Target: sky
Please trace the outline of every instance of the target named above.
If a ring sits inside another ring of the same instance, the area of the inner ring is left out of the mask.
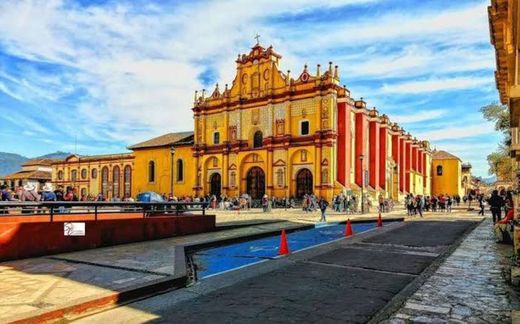
[[[177,1],[155,0],[87,1],[43,0],[39,1],[1,0],[0,6],[0,127],[2,135],[0,151],[36,156],[59,150],[87,155],[122,152],[130,145],[168,132],[193,130],[192,109],[194,91],[204,88],[211,92],[216,84],[232,83],[235,73],[237,53],[248,53],[256,41],[254,37],[258,32],[262,46],[271,46],[282,55],[281,68],[298,76],[306,63],[313,74],[317,63],[326,67],[329,61],[339,65],[340,77],[355,99],[363,97],[369,107],[374,106],[419,139],[429,140],[434,148],[448,151],[473,164],[473,174],[487,177],[486,155],[497,148],[500,136],[478,111],[480,107],[498,100],[494,79],[495,61],[493,48],[490,43],[487,13],[488,0],[261,0]]]

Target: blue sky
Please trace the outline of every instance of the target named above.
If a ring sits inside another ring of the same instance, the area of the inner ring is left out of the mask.
[[[40,1],[2,0],[0,5],[0,124],[2,131],[0,150],[34,156],[59,150],[90,154],[121,152],[129,145],[169,131],[192,130],[192,103],[194,90],[205,88],[212,90],[215,83],[231,83],[235,70],[234,60],[238,53],[247,53],[254,42],[253,36],[259,32],[263,46],[271,45],[283,56],[281,68],[298,75],[306,62],[312,72],[318,63],[325,67],[330,60],[339,65],[342,82],[350,89],[354,98],[364,97],[369,106],[375,106],[418,138],[429,140],[435,148],[447,150],[472,163],[476,175],[487,176],[486,155],[495,149],[500,138],[490,123],[484,121],[478,111],[481,106],[498,100],[493,74],[495,67],[493,48],[490,44],[487,11],[488,0],[294,0],[164,1],[74,1],[44,0]]]

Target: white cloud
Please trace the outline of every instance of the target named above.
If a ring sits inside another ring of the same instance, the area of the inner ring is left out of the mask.
[[[408,81],[400,83],[388,84],[384,84],[381,90],[384,93],[415,94],[427,92],[446,91],[455,91],[467,89],[474,89],[481,86],[490,85],[493,83],[493,78],[491,75],[488,77],[464,77],[442,78],[435,78],[424,80],[412,81]]]
[[[446,115],[447,111],[442,109],[427,109],[423,111],[414,111],[407,114],[401,115],[391,115],[391,121],[401,124],[416,123],[439,118]]]
[[[305,22],[270,22],[273,17],[361,3],[370,4],[381,0],[360,0],[302,1],[282,0],[274,4],[267,0],[252,1],[240,0],[205,2],[182,2],[166,9],[152,6],[134,7],[130,4],[112,4],[83,8],[61,0],[37,1],[13,1],[0,1],[0,46],[10,55],[59,67],[59,71],[24,70],[17,74],[0,67],[0,72],[10,83],[0,83],[0,90],[19,100],[44,100],[41,109],[52,117],[60,131],[82,139],[97,139],[118,141],[130,144],[165,132],[192,129],[192,105],[193,91],[204,87],[197,77],[208,68],[212,70],[221,85],[231,82],[235,72],[234,59],[238,53],[246,52],[253,41],[252,36],[257,32],[262,33],[261,43],[274,45],[276,50],[283,55],[282,68],[300,72],[304,63],[325,63],[330,60],[340,63],[341,77],[353,83],[362,78],[383,81],[384,87],[375,90],[372,84],[355,86],[364,93],[352,93],[356,97],[370,97],[375,102],[393,103],[388,98],[397,94],[420,94],[432,92],[472,89],[493,84],[493,77],[472,76],[469,72],[493,69],[493,53],[480,45],[489,43],[486,3],[433,10],[408,8],[381,13],[376,10],[346,19]],[[415,123],[449,116],[447,110],[435,109],[429,111],[422,107],[433,107],[426,100],[406,108],[414,113],[390,115],[391,120],[403,123]],[[433,140],[468,137],[493,131],[475,126],[449,126],[441,130],[424,131],[416,137]],[[87,92],[67,110],[53,111],[53,105],[46,101],[58,101],[76,91]],[[25,125],[50,136],[52,131],[34,121],[34,125],[26,121]],[[391,78],[401,78],[396,84]],[[387,107],[379,105],[382,112]],[[78,147],[88,149],[88,144]]]
[[[454,126],[450,126],[443,128],[421,132],[417,132],[416,137],[426,139],[430,141],[447,140],[455,140],[463,138],[473,137],[481,135],[491,134],[495,133],[492,127],[484,127],[488,125],[482,125]]]

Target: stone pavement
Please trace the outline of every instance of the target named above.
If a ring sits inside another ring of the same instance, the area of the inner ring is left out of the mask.
[[[518,292],[506,283],[502,271],[507,268],[512,250],[510,246],[495,244],[491,228],[491,221],[489,218],[477,227],[461,244],[457,249],[424,284],[419,290],[408,299],[402,308],[392,315],[386,323],[487,323],[511,323],[511,311],[519,308]]]
[[[334,242],[288,256],[255,265],[243,270],[233,271],[200,281],[194,286],[150,298],[80,319],[80,323],[99,323],[103,322],[134,323],[149,321],[160,323],[242,323],[315,322],[326,323],[349,322],[366,322],[382,309],[407,286],[421,276],[424,271],[475,225],[475,221],[424,221],[417,222],[394,223],[374,231],[362,233],[351,238]]]
[[[268,221],[272,222],[250,226],[207,233],[116,246],[43,257],[0,263],[0,323],[15,315],[20,317],[47,312],[69,305],[107,296],[137,287],[171,279],[173,271],[173,252],[175,247],[181,245],[199,244],[276,231],[282,228],[295,228],[315,222],[319,217],[319,213],[304,213],[300,210],[275,210],[271,213],[264,214],[258,210],[242,211],[239,217],[233,212],[218,212],[219,225],[224,226],[232,224],[248,224]],[[366,215],[348,215],[331,213],[330,221],[343,221],[348,218],[355,219],[375,218],[376,214]],[[462,214],[455,213],[451,215],[436,214],[425,218],[456,219],[462,217]],[[403,215],[402,211],[396,211],[382,216],[385,217]]]

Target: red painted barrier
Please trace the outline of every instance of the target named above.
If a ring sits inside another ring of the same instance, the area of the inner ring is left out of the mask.
[[[137,219],[85,221],[85,236],[64,236],[64,222],[0,223],[0,261],[4,261],[87,249],[141,241],[152,240],[182,235],[213,231],[215,227],[215,215],[202,216],[198,215],[184,215],[182,216],[158,216]]]

